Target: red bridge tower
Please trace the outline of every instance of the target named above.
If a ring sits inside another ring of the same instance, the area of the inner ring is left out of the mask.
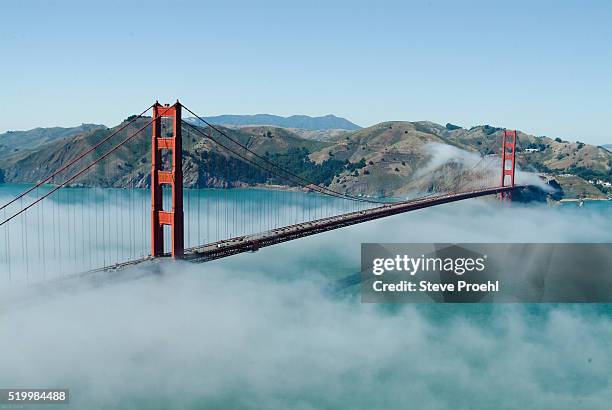
[[[171,232],[171,253],[174,258],[182,258],[184,251],[183,179],[182,168],[181,106],[178,101],[172,106],[167,105],[163,106],[157,102],[153,105],[151,190],[152,199],[151,220],[151,257],[158,257],[164,255],[164,226],[170,226]],[[170,185],[172,192],[171,209],[163,209],[162,185]],[[172,117],[172,133],[162,136],[162,117]],[[170,169],[164,169],[162,155],[163,150],[171,151],[171,165]]]
[[[502,164],[501,187],[508,186],[515,187],[515,168],[517,136],[516,130],[512,131],[504,130],[502,145]],[[501,193],[500,198],[503,200],[511,200],[511,191]],[[508,175],[510,180],[507,184],[507,179]]]

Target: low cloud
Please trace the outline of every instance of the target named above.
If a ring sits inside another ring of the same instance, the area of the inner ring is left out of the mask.
[[[474,167],[482,158],[479,154],[460,149],[452,145],[428,142],[424,147],[424,151],[430,156],[430,159],[426,166],[417,171],[416,176],[424,175],[433,171],[448,163],[454,162],[461,164],[466,168]]]
[[[501,176],[501,158],[496,156],[483,158],[479,154],[461,149],[451,145],[430,142],[424,145],[424,150],[431,157],[426,166],[418,170],[415,175],[422,176],[432,172],[446,164],[452,163],[461,164],[464,170],[469,170],[481,164],[487,174],[497,177],[496,184]],[[552,188],[539,178],[537,174],[524,171],[517,165],[515,173],[515,184],[533,185],[540,188],[547,192],[553,192]]]

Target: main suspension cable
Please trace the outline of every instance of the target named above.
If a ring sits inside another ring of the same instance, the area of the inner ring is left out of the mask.
[[[11,220],[46,198],[54,193],[86,172],[111,154],[133,138],[153,123],[157,119],[153,118],[150,121],[138,130],[115,146],[90,164],[80,170],[74,175],[50,191],[11,216],[0,223],[0,226],[2,226]],[[158,116],[161,117],[173,107],[168,107]]]
[[[128,121],[122,126],[113,132],[108,136],[83,153],[72,160],[47,177],[19,195],[7,203],[1,206],[0,210],[4,209],[13,203],[19,200],[34,190],[47,182],[79,161],[87,155],[91,153],[134,122],[145,114],[154,105],[151,105],[138,115]]]

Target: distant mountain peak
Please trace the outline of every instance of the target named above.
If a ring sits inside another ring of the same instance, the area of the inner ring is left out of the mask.
[[[294,115],[286,117],[268,114],[257,114],[253,115],[224,115],[205,117],[205,120],[211,123],[222,125],[238,126],[261,125],[273,126],[285,128],[293,128],[309,130],[329,130],[333,129],[350,130],[356,130],[362,128],[357,125],[344,118],[329,114],[324,116],[314,117],[303,115]],[[196,118],[190,117],[185,120],[194,124],[198,124],[201,122]]]

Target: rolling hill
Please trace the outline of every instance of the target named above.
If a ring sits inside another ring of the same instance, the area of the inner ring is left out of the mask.
[[[345,173],[334,180],[332,187],[359,194],[375,194],[389,196],[405,196],[412,192],[427,191],[433,186],[450,188],[453,179],[461,169],[458,165],[469,162],[465,155],[471,152],[483,156],[500,153],[502,129],[485,125],[465,129],[457,127],[447,127],[427,121],[413,122],[396,122],[383,123],[348,134],[329,149],[323,149],[311,154],[312,160],[321,161],[331,157],[354,162],[363,158],[367,165],[357,173]],[[612,192],[608,187],[588,182],[595,180],[612,182],[612,153],[602,148],[578,142],[573,143],[518,132],[517,163],[522,170],[541,174],[549,179],[553,179],[563,188],[563,195],[571,197],[603,197]],[[442,164],[436,169],[430,169],[429,175],[424,175],[419,171],[427,168],[432,161]]]
[[[25,131],[8,131],[0,135],[0,158],[13,154],[18,151],[25,150],[32,150],[42,145],[68,137],[74,136],[99,129],[105,129],[105,125],[91,124],[82,124],[75,127],[62,128],[64,127],[37,128]]]
[[[244,161],[229,155],[226,151],[184,125],[183,130],[184,167],[185,185],[189,187],[217,187],[238,186],[244,183],[265,182],[267,173],[245,166]],[[26,152],[18,152],[0,160],[0,174],[6,182],[27,183],[41,180],[90,149],[125,124],[123,123],[111,129],[98,129],[44,144]],[[151,127],[147,126],[141,134],[119,148],[113,155],[111,160],[95,167],[84,176],[78,179],[78,185],[110,187],[147,187],[150,182],[150,143]],[[331,144],[326,142],[304,139],[288,130],[281,128],[260,126],[241,129],[231,129],[220,127],[225,133],[261,156],[274,156],[294,150],[303,150],[307,153],[320,149]],[[83,159],[78,166],[83,166],[135,132],[149,123],[149,118],[142,118],[130,125]],[[218,141],[227,146],[231,146],[230,142],[207,127],[202,127],[203,132],[214,135]],[[66,179],[70,174],[59,174],[51,183],[57,183]],[[163,160],[169,161],[167,154]]]
[[[485,125],[466,129],[424,121],[414,122],[383,122],[371,127],[336,134],[330,131],[327,139],[321,130],[316,139],[308,138],[293,129],[258,125],[220,129],[258,154],[315,183],[329,186],[337,191],[357,195],[405,197],[435,189],[451,189],[459,177],[467,184],[483,176],[468,170],[470,163],[482,156],[500,153],[502,129]],[[518,163],[521,169],[539,173],[552,185],[561,189],[554,197],[603,197],[611,191],[603,183],[612,181],[612,153],[603,148],[581,143],[534,136],[519,132]],[[272,183],[283,184],[287,182],[270,177],[269,173],[245,164],[243,160],[229,153],[184,125],[184,173],[186,187],[222,187]],[[0,176],[8,182],[34,182],[42,179],[110,134],[114,129],[96,128],[10,153],[0,160]],[[144,187],[149,185],[150,153],[148,137],[151,131],[148,127],[144,134],[119,149],[110,164],[97,167],[78,183],[91,186]],[[98,155],[148,122],[145,118],[138,120],[92,155]],[[204,132],[213,134],[218,141],[230,147],[230,142],[207,127],[201,127]],[[490,172],[498,175],[497,167]]]

